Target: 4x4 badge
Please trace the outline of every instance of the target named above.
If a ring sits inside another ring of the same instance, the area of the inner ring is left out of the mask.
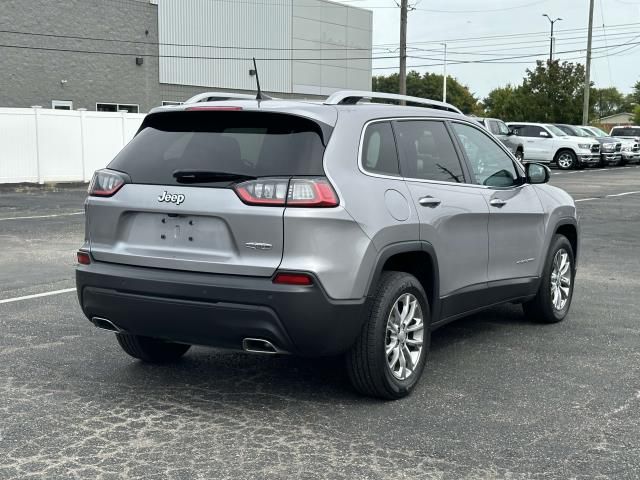
[[[165,191],[158,197],[158,201],[161,202],[174,203],[177,205],[179,205],[184,202],[185,198],[186,197],[182,194],[170,194],[166,191]]]

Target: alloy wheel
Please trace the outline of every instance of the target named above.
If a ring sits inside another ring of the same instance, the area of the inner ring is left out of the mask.
[[[569,299],[571,290],[571,264],[568,252],[564,249],[559,249],[554,256],[550,285],[552,306],[556,311],[560,311],[564,309]]]
[[[423,348],[424,331],[423,312],[417,299],[413,294],[404,293],[395,301],[388,318],[386,330],[385,352],[388,366],[394,377],[400,380],[405,380],[411,376],[419,364]]]
[[[557,162],[560,168],[567,169],[571,168],[573,164],[573,160],[572,156],[568,153],[562,153],[558,158]]]

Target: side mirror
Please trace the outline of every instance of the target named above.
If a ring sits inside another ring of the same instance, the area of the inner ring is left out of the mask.
[[[545,138],[549,138],[549,134],[547,132],[543,131],[542,130],[539,134],[539,136]]]
[[[551,172],[549,168],[543,164],[535,163],[528,163],[525,165],[526,179],[527,183],[532,184],[541,184],[548,183],[550,179]]]
[[[507,136],[511,136],[516,135],[516,133],[513,129],[509,129],[507,135]]]

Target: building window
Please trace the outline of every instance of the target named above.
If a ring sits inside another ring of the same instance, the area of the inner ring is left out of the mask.
[[[53,109],[62,110],[72,110],[73,108],[73,101],[53,100],[51,104],[51,108]]]
[[[162,101],[162,106],[173,106],[182,105],[183,103],[184,102],[174,101]]]
[[[102,103],[96,103],[96,111],[109,112],[118,112],[139,113],[139,105],[131,104]]]

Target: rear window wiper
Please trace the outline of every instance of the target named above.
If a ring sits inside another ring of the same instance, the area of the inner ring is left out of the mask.
[[[186,170],[175,170],[172,175],[179,183],[200,183],[224,181],[235,181],[254,180],[258,177],[242,174],[226,172],[199,170]]]

